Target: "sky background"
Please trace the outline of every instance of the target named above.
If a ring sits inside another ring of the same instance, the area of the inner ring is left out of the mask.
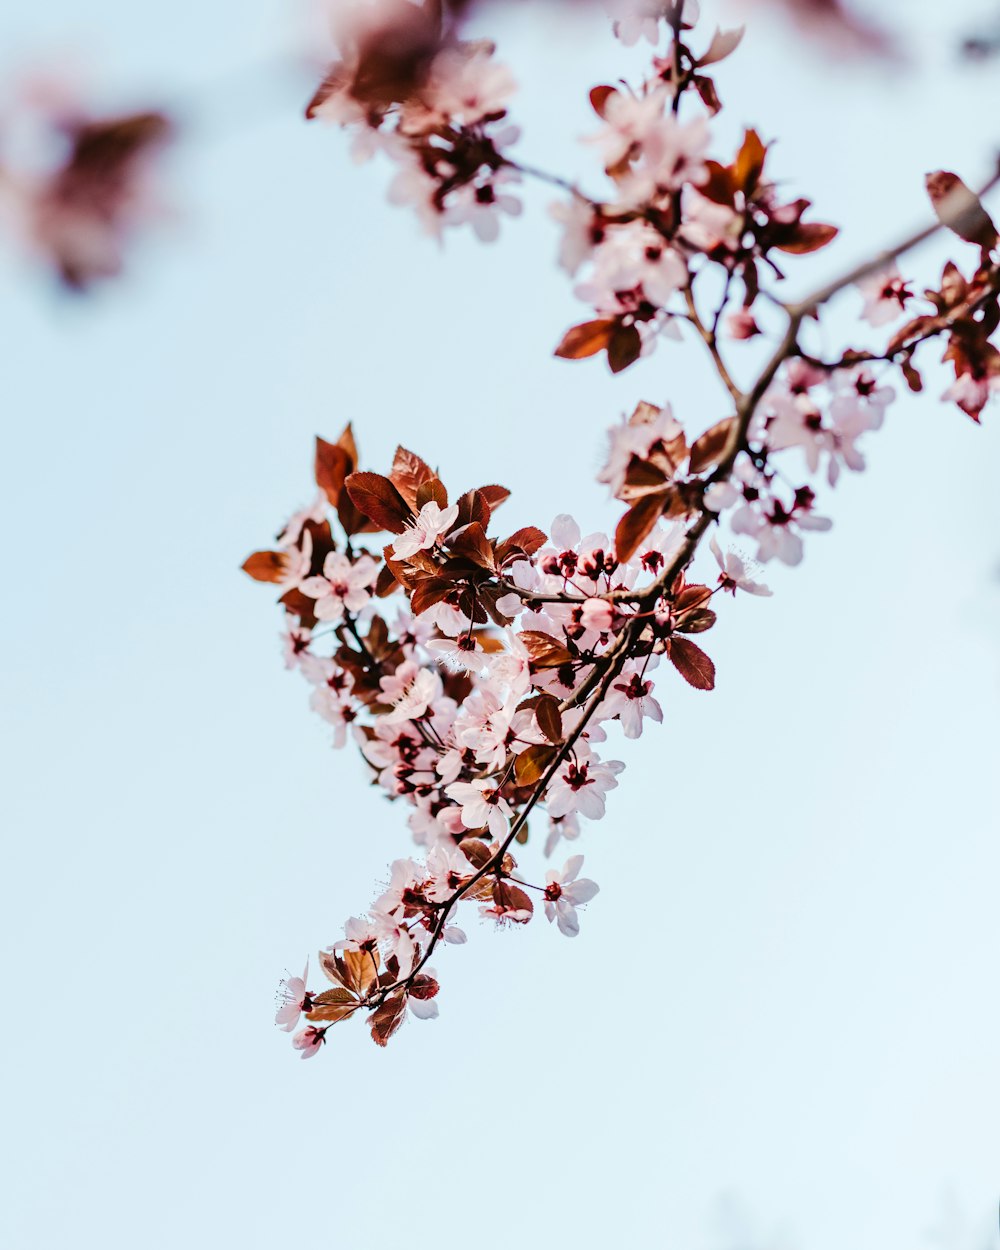
[[[0,800],[6,834],[0,917],[5,965],[0,1244],[21,1250],[398,1245],[420,1250],[617,1244],[678,1250],[994,1250],[1000,1181],[1000,824],[996,816],[1000,610],[999,412],[988,409],[983,430],[935,399],[948,381],[932,368],[924,398],[903,397],[866,445],[870,469],[821,496],[834,531],[812,537],[799,570],[767,569],[775,597],[727,605],[709,641],[720,679],[709,696],[662,675],[665,724],[616,752],[629,766],[603,820],[579,844],[601,889],[572,943],[542,921],[511,933],[470,922],[470,944],[440,954],[441,1019],[409,1023],[385,1052],[359,1027],[336,1029],[324,1054],[304,1065],[272,1025],[274,987],[371,900],[391,858],[408,853],[404,811],[380,801],[353,752],[335,754],[298,678],[283,672],[273,597],[238,568],[310,494],[311,440],[354,421],[366,466],[384,469],[398,440],[435,462],[456,490],[496,479],[515,490],[503,522],[510,529],[570,510],[591,530],[616,517],[594,480],[607,427],[641,398],[665,401],[695,430],[725,414],[725,403],[694,349],[668,344],[615,380],[601,361],[556,362],[550,350],[582,311],[558,269],[545,189],[526,189],[527,213],[491,248],[455,232],[441,249],[385,201],[386,167],[352,168],[342,135],[300,120],[309,88],[281,60],[308,26],[305,11],[275,0],[177,0],[168,12],[111,0],[50,0],[0,15],[4,70],[9,74],[61,50],[87,65],[101,106],[183,105],[188,129],[170,161],[172,217],[134,254],[127,277],[85,302],[62,299],[23,257],[2,257],[5,579]],[[778,139],[771,168],[845,230],[835,248],[789,267],[793,294],[925,220],[922,173],[944,165],[977,181],[991,166],[1000,65],[961,66],[953,46],[990,3],[879,4],[909,22],[910,68],[837,64],[756,15],[741,51],[719,71],[718,151],[730,151],[744,123]],[[521,156],[598,187],[592,155],[575,140],[594,127],[585,92],[639,64],[595,19],[570,30],[528,7],[491,27],[520,82]],[[938,240],[904,266],[922,288],[950,253],[967,266],[972,249]],[[860,298],[847,292],[831,315],[828,343],[852,333]],[[757,349],[737,343],[730,354],[746,378]]]

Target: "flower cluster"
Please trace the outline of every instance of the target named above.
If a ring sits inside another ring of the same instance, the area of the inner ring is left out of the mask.
[[[587,271],[578,292],[599,315],[567,332],[557,354],[573,360],[605,352],[612,371],[625,370],[664,333],[689,335],[707,351],[726,398],[692,435],[668,404],[641,402],[611,430],[599,479],[625,508],[613,533],[587,533],[566,514],[504,535],[495,522],[509,492],[494,484],[454,494],[422,458],[400,446],[387,473],[362,470],[350,425],[335,443],[316,440],[317,499],[285,524],[274,547],[249,557],[246,572],[281,589],[286,664],[301,673],[337,747],[354,742],[386,798],[403,803],[416,852],[394,862],[373,904],[318,959],[330,988],[313,993],[306,974],[284,981],[276,1021],[290,1032],[304,1058],[319,1052],[333,1023],[361,1014],[382,1046],[409,1014],[436,1016],[439,983],[428,962],[441,944],[463,944],[470,909],[501,926],[519,926],[542,914],[568,937],[579,933],[581,908],[598,893],[576,854],[543,877],[518,863],[537,816],[543,817],[545,855],[604,816],[623,769],[613,738],[635,739],[670,712],[670,687],[655,684],[672,670],[696,690],[714,689],[716,668],[696,636],[710,631],[726,595],[768,596],[758,566],[802,560],[805,535],[831,526],[816,510],[818,491],[865,467],[863,437],[879,429],[894,395],[893,369],[915,390],[923,384],[912,357],[925,341],[941,336],[957,379],[947,395],[976,418],[1000,377],[1000,355],[990,340],[1000,321],[995,227],[979,200],[954,174],[938,173],[927,184],[940,223],[980,250],[979,267],[969,280],[950,262],[925,314],[894,262],[929,230],[792,305],[778,301],[771,284],[785,278],[776,257],[808,254],[833,241],[835,226],[806,221],[807,199],[785,200],[765,172],[769,147],[750,129],[727,164],[710,156],[709,116],[722,106],[706,69],[732,53],[742,33],[717,31],[701,54],[687,46],[696,4],[643,2],[613,15],[623,42],[669,40],[639,88],[598,86],[590,96],[603,127],[588,139],[615,191],[605,203],[576,192],[553,211],[563,226],[559,260],[568,272]],[[470,220],[483,238],[493,237],[502,180],[516,171],[501,153],[511,79],[492,61],[492,46],[458,41],[436,8],[391,0],[355,16],[343,52],[308,109],[355,129],[362,154],[380,148],[400,163],[393,196],[411,199],[431,229]],[[829,300],[853,284],[864,295],[862,318],[876,334],[904,315],[912,317],[884,346],[850,347],[830,361],[808,351],[808,327]],[[725,340],[767,339],[774,307],[786,320],[750,383],[738,383]],[[752,558],[720,540],[723,525],[754,548]],[[694,570],[704,539],[715,563],[710,574]],[[696,117],[681,116],[684,97],[696,101]]]
[[[137,229],[158,212],[151,176],[154,157],[171,135],[172,125],[163,113],[150,111],[105,119],[88,117],[77,101],[41,82],[12,107],[0,131],[5,144],[0,153],[0,203],[29,250],[43,258],[66,288],[84,292],[99,280],[117,275],[122,270],[124,251]]]
[[[516,86],[508,69],[495,60],[492,43],[460,41],[444,24],[440,7],[411,4],[409,0],[392,0],[375,6],[356,6],[342,19],[339,40],[342,56],[331,68],[306,108],[306,116],[333,122],[354,132],[353,155],[361,161],[381,151],[398,166],[388,194],[392,202],[412,206],[426,231],[439,236],[444,227],[468,223],[483,241],[498,237],[501,214],[519,215],[522,205],[511,190],[521,176],[503,152],[520,133],[506,121],[506,105]]]

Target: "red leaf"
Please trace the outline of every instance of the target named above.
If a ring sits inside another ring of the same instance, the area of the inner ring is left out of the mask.
[[[757,132],[753,129],[745,131],[743,143],[732,168],[733,178],[737,186],[749,195],[756,187],[763,169],[767,150]]]
[[[677,670],[688,683],[697,689],[710,690],[715,686],[715,668],[711,659],[697,645],[686,638],[674,636],[669,639],[668,648],[668,655]]]
[[[654,527],[662,512],[666,496],[662,491],[641,497],[623,516],[617,526],[615,536],[615,550],[617,559],[623,563],[629,560]]]
[[[316,442],[314,473],[317,484],[334,508],[338,505],[346,476],[353,470],[354,466],[348,453],[342,445],[329,443],[317,435]]]
[[[369,1022],[373,1039],[378,1045],[384,1047],[392,1035],[397,1031],[401,1024],[404,1016],[406,1004],[406,992],[398,991],[392,995],[378,1008],[372,1014],[369,1018]]]
[[[535,707],[535,714],[539,727],[549,741],[555,744],[560,744],[563,740],[563,734],[562,717],[558,700],[548,694],[544,694],[539,700]]]
[[[398,445],[389,477],[411,509],[416,510],[417,504],[417,493],[420,486],[436,477],[435,473],[419,456],[403,447]]]
[[[618,90],[614,87],[609,85],[599,85],[592,88],[589,94],[590,102],[596,114],[604,120],[607,103],[610,98],[619,94]]]
[[[387,477],[371,472],[356,472],[348,476],[345,483],[348,496],[361,513],[381,528],[393,533],[401,533],[410,518],[410,510],[394,484]]]
[[[618,326],[611,336],[607,346],[608,361],[612,372],[617,374],[635,362],[641,354],[642,340],[636,324]]]
[[[716,465],[722,457],[727,447],[731,433],[736,421],[736,417],[727,417],[713,426],[696,439],[690,450],[690,473],[699,474]]]
[[[565,646],[550,635],[540,631],[523,631],[517,635],[528,650],[532,665],[537,669],[558,667],[571,661],[572,655]]]
[[[807,254],[820,249],[830,243],[837,235],[839,231],[837,227],[829,224],[819,223],[798,224],[793,239],[775,244],[778,250],[792,254]]]
[[[595,355],[607,347],[617,323],[615,319],[601,319],[580,324],[567,331],[554,354],[558,357],[566,359],[579,359]]]
[[[425,974],[418,974],[412,981],[409,992],[412,997],[423,1000],[431,999],[439,993],[439,984],[436,979]]]
[[[479,488],[478,492],[485,500],[492,512],[510,497],[510,490],[500,485],[492,484]]]
[[[250,555],[240,568],[255,580],[260,582],[281,583],[287,564],[287,556],[284,552],[272,551],[259,551]]]

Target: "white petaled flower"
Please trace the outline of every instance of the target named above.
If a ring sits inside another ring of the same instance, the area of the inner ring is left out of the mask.
[[[308,1010],[308,996],[306,988],[306,982],[308,975],[308,959],[302,977],[289,977],[282,980],[279,987],[279,1004],[275,1017],[275,1025],[290,1033],[295,1027],[303,1010]]]
[[[593,880],[577,877],[585,859],[581,854],[569,858],[561,871],[547,870],[546,877],[544,911],[549,922],[555,921],[560,931],[567,936],[576,936],[579,932],[579,918],[575,908],[590,901],[600,891],[598,886]]]
[[[419,551],[432,548],[452,527],[458,515],[458,505],[452,505],[443,509],[434,501],[430,501],[422,507],[413,524],[405,529],[394,539],[393,546],[394,556],[398,559],[405,559]]]
[[[378,565],[369,555],[363,555],[352,563],[343,552],[331,552],[325,558],[322,576],[309,577],[302,582],[300,588],[303,594],[316,600],[315,612],[317,619],[336,623],[342,620],[346,611],[357,612],[366,606],[370,598],[370,588],[377,579]]]
[[[510,806],[497,789],[484,779],[471,782],[454,782],[446,787],[445,793],[462,807],[462,822],[467,829],[488,828],[493,837],[501,839],[507,835],[508,821],[513,814]]]
[[[734,551],[722,552],[714,535],[709,545],[721,571],[719,580],[722,589],[735,595],[736,590],[740,589],[747,593],[759,596],[771,596],[772,592],[765,584],[754,581],[749,577],[747,567],[742,557]]]

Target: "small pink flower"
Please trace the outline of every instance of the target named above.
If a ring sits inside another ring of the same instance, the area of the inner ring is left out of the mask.
[[[611,603],[604,599],[598,598],[588,598],[580,610],[581,622],[584,627],[600,633],[605,633],[611,630],[615,617],[615,612]]]
[[[913,298],[908,282],[903,279],[894,261],[887,268],[868,276],[857,284],[864,298],[864,305],[861,315],[863,320],[874,327],[880,327],[898,318],[905,309],[907,302]]]
[[[282,980],[279,987],[279,1006],[275,1016],[275,1025],[290,1033],[295,1027],[302,1011],[309,1010],[309,998],[306,988],[306,982],[308,975],[308,959],[302,977],[290,977]]]
[[[485,780],[478,780],[471,783],[455,782],[446,787],[445,793],[462,807],[462,822],[467,829],[479,829],[487,826],[494,838],[502,839],[508,831],[508,820],[513,814],[510,806],[497,789]]]
[[[353,564],[343,552],[331,552],[325,558],[322,576],[309,577],[302,582],[300,588],[303,594],[316,600],[315,614],[319,620],[339,623],[347,612],[358,612],[367,604],[371,596],[369,588],[376,582],[378,571],[377,563],[369,555],[361,555]]]
[[[579,922],[576,907],[590,901],[599,891],[598,885],[590,879],[576,879],[585,859],[581,854],[569,858],[561,871],[549,870],[546,875],[544,911],[549,922],[555,921],[560,931],[567,936],[576,936],[579,932]]]
[[[329,1026],[321,1028],[310,1025],[297,1033],[292,1040],[293,1047],[301,1052],[301,1058],[307,1059],[315,1055],[325,1041],[325,1035]]]
[[[393,540],[393,550],[395,557],[401,560],[405,559],[419,551],[433,548],[450,529],[458,517],[458,506],[454,505],[441,509],[435,501],[429,501],[421,509],[415,521]]]

